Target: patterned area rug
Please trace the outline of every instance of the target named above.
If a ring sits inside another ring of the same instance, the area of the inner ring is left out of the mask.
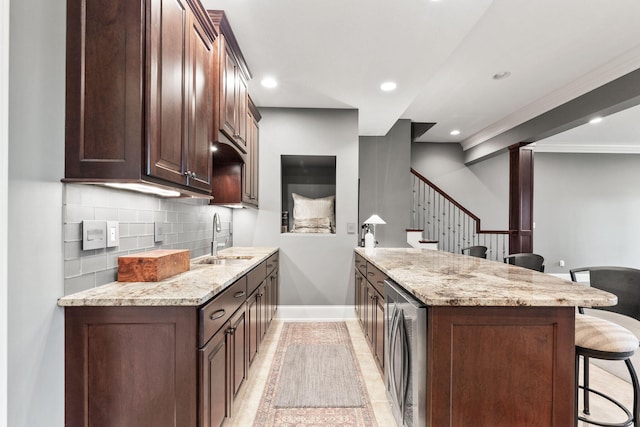
[[[357,359],[352,346],[347,327],[344,322],[332,323],[327,322],[311,323],[284,323],[283,328],[269,376],[255,419],[254,426],[258,427],[273,426],[302,426],[326,427],[330,426],[357,427],[369,427],[377,425]]]

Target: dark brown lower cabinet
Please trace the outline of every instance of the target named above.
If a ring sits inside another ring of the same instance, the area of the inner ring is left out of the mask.
[[[385,302],[381,295],[376,295],[374,302],[374,306],[372,309],[375,313],[375,330],[374,343],[373,347],[375,360],[383,373],[384,371],[384,306]]]
[[[427,354],[425,372],[428,384],[426,392],[427,426],[519,426],[564,427],[574,425],[575,380],[574,365],[575,352],[574,341],[574,325],[575,309],[571,307],[445,307],[428,307],[427,322]]]
[[[65,307],[65,425],[69,427],[84,426],[108,426],[131,427],[147,426],[162,427],[195,426],[197,422],[197,396],[198,372],[196,351],[198,322],[197,307]]]
[[[363,275],[356,269],[355,278],[355,298],[356,310],[359,322],[364,331],[366,329],[367,309],[366,298],[367,286],[367,282]]]
[[[375,360],[381,372],[384,372],[384,295],[379,292],[384,292],[384,281],[386,278],[382,272],[357,257],[355,265],[355,287],[354,291],[355,295],[354,300],[356,314]],[[361,272],[364,267],[367,277]]]
[[[259,336],[260,331],[259,322],[260,316],[259,303],[260,299],[259,294],[259,288],[247,299],[247,310],[248,332],[248,354],[249,364],[253,363],[254,359],[257,354],[260,335]]]
[[[200,383],[199,405],[200,409],[199,426],[204,427],[217,427],[233,416],[233,404],[240,389],[247,377],[248,368],[246,348],[247,344],[247,335],[246,308],[244,303],[225,325],[199,351]]]
[[[266,304],[267,300],[266,295],[266,291],[268,280],[265,280],[254,292],[249,298],[248,302],[249,322],[249,342],[248,346],[249,354],[249,363],[252,363],[259,350],[260,345],[266,333],[267,323]]]
[[[229,343],[227,339],[228,333],[228,328],[223,328],[211,338],[209,342],[203,348],[199,350],[199,363],[201,371],[200,379],[201,377],[199,398],[200,402],[199,407],[199,426],[204,427],[220,427],[230,415],[230,373],[227,366],[228,362]]]
[[[249,374],[249,363],[253,361],[273,316],[278,293],[277,264],[267,276],[266,260],[202,306],[65,306],[65,426],[70,427],[138,427],[142,426],[165,427],[220,427],[233,416],[234,402]],[[252,290],[250,297],[245,296]]]

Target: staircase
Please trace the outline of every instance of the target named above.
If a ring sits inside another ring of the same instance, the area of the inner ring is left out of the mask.
[[[469,246],[481,245],[487,247],[487,259],[503,262],[503,258],[509,254],[509,230],[482,230],[479,218],[464,207],[426,178],[411,168],[413,193],[411,223],[411,228],[422,232],[422,241],[437,241],[437,249],[460,254],[462,249]]]

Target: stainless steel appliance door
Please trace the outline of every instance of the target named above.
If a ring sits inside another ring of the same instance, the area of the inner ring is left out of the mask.
[[[426,393],[426,307],[393,281],[387,280],[385,284],[385,332],[386,336],[385,345],[386,366],[385,373],[387,394],[391,404],[393,413],[398,425],[409,427],[425,425]]]

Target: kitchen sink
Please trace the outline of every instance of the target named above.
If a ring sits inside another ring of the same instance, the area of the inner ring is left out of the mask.
[[[197,264],[218,265],[237,265],[245,263],[253,258],[252,256],[205,256],[207,257],[200,258],[193,261],[193,264]]]

